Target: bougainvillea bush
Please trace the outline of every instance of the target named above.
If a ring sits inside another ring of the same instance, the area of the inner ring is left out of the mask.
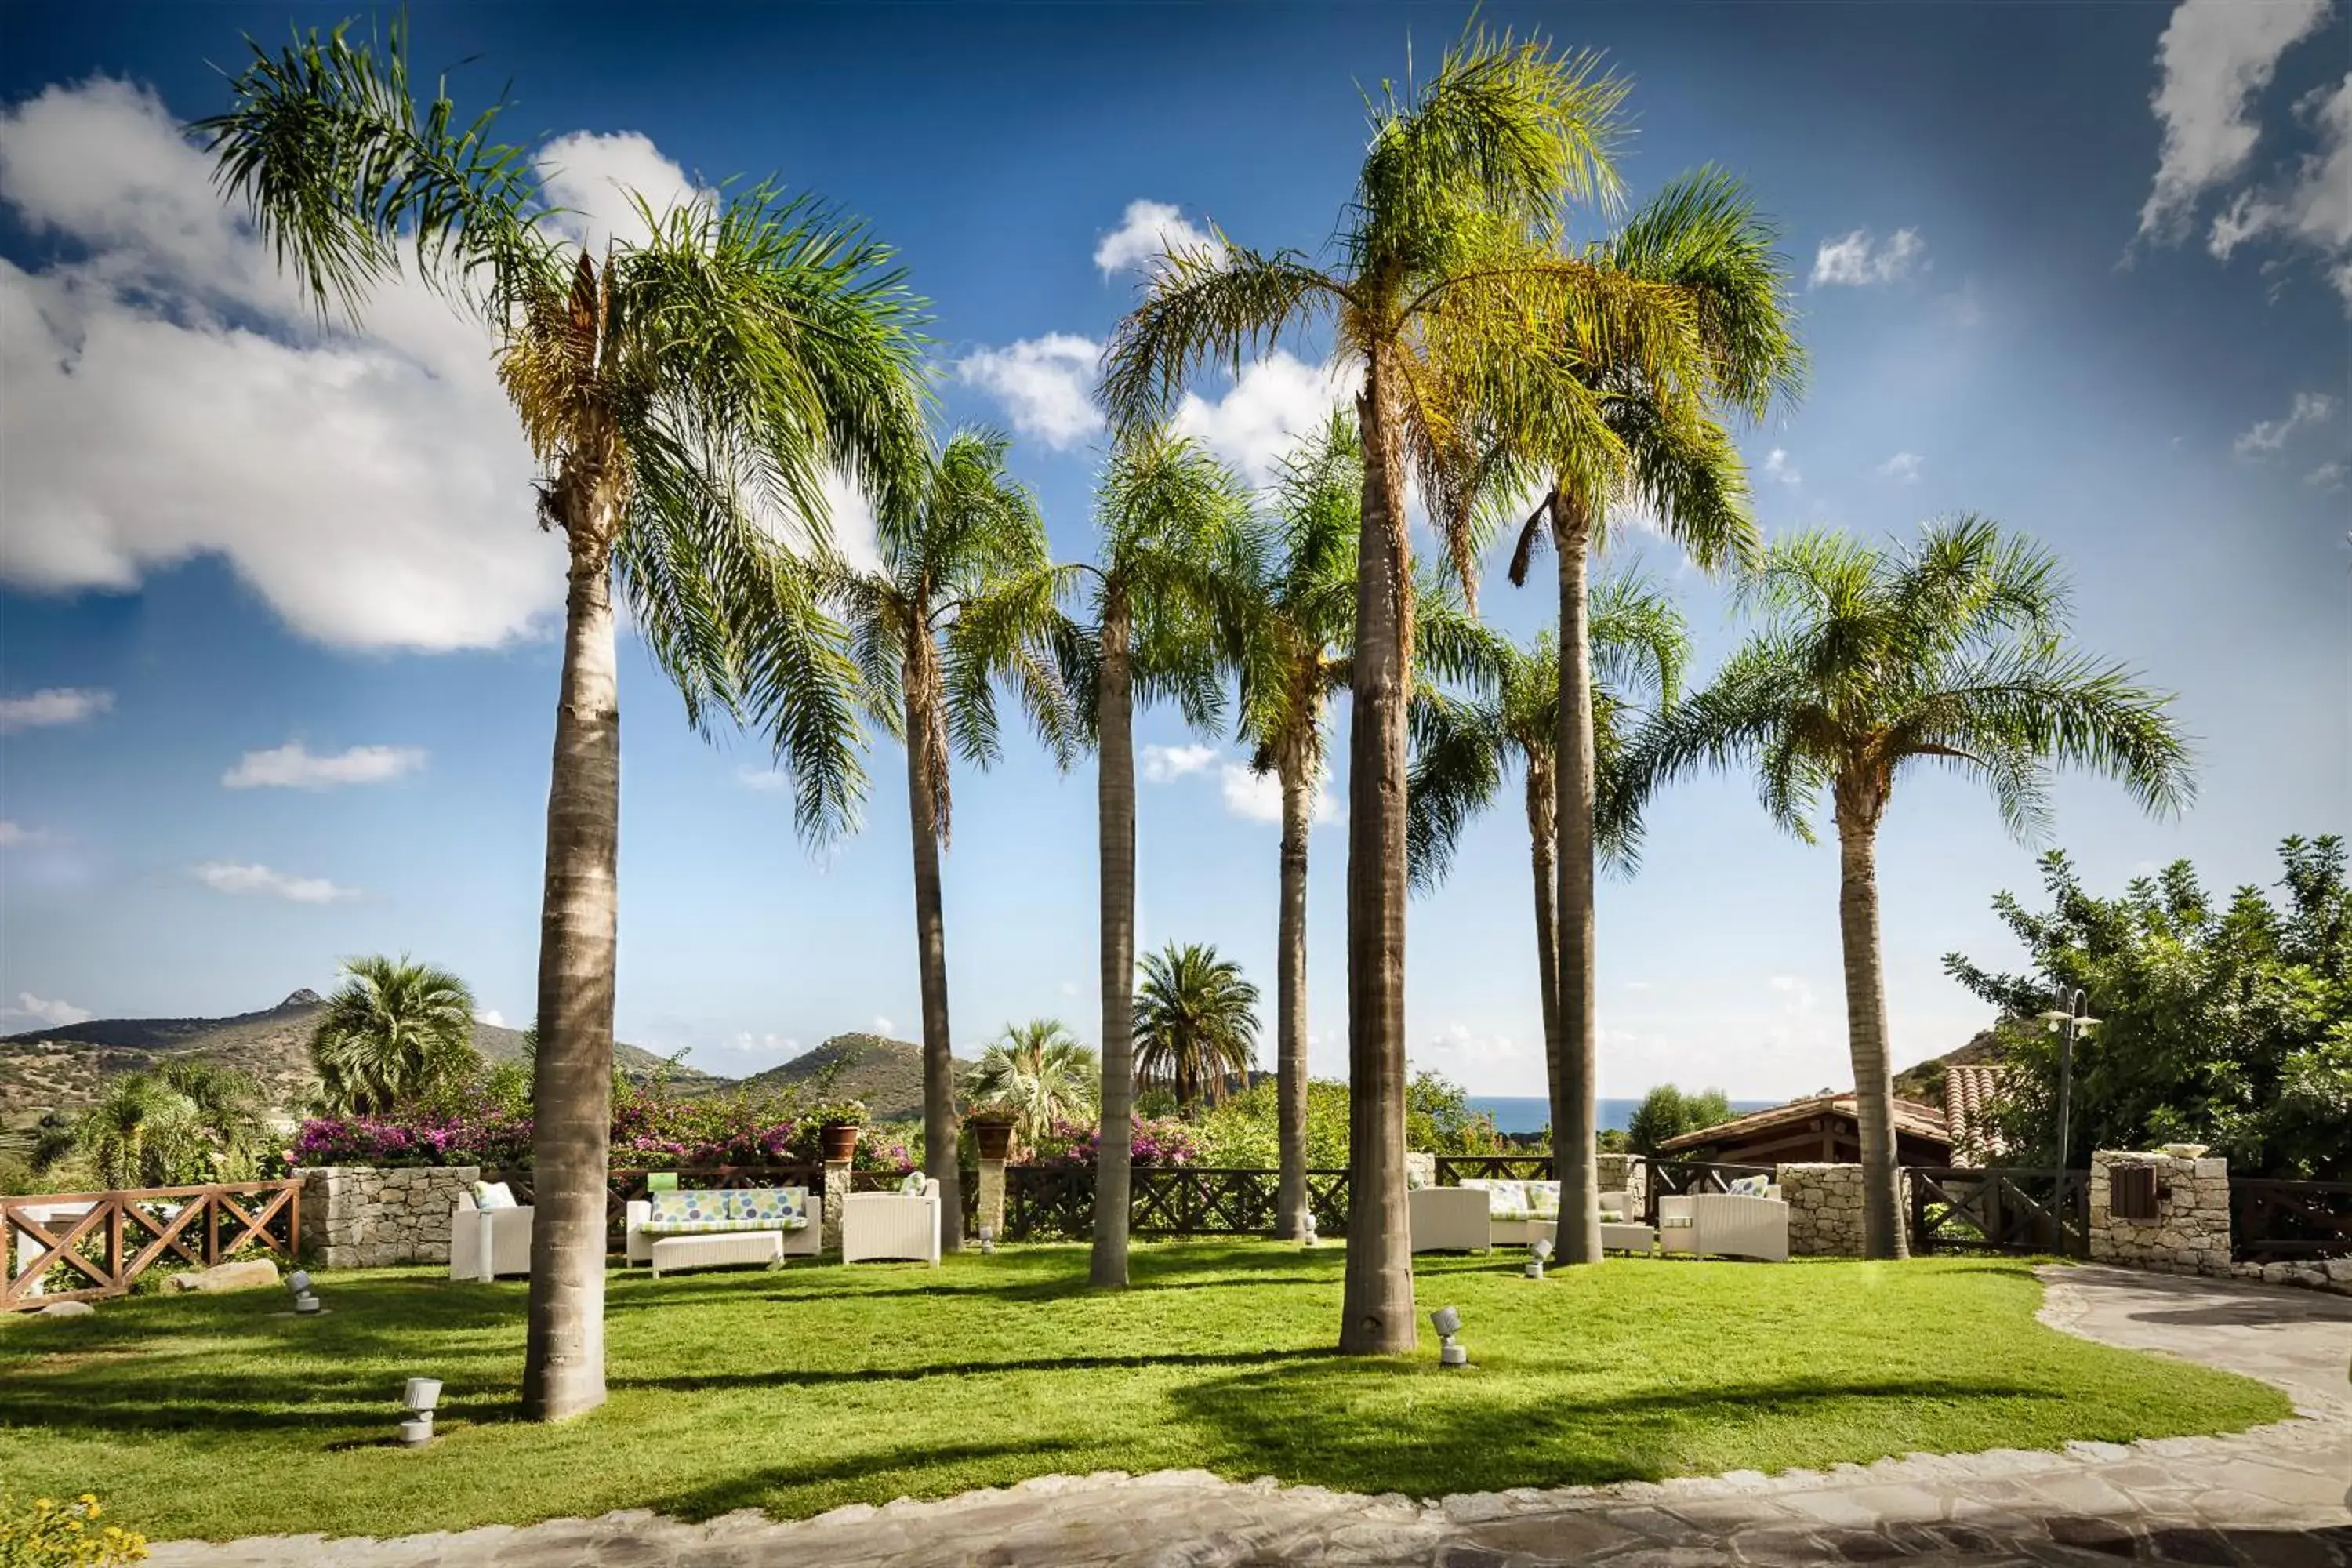
[[[609,1163],[623,1170],[814,1162],[819,1158],[819,1121],[789,1095],[678,1098],[660,1087],[633,1086],[614,1093]],[[495,1106],[459,1109],[442,1104],[403,1107],[379,1116],[315,1117],[303,1123],[288,1155],[291,1164],[527,1166],[531,1161],[532,1118],[523,1111]],[[870,1129],[858,1143],[856,1163],[859,1168],[902,1169],[909,1163],[905,1143],[886,1132]]]
[[[1132,1123],[1132,1160],[1136,1165],[1185,1165],[1199,1163],[1200,1144],[1196,1130],[1181,1121],[1136,1118]],[[1057,1168],[1095,1165],[1099,1137],[1097,1121],[1056,1120],[1017,1163]]]

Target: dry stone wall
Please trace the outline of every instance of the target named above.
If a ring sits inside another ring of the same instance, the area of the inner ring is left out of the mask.
[[[2228,1277],[2232,1273],[2228,1161],[2189,1153],[2099,1151],[2093,1155],[2089,1182],[2089,1248],[2092,1260],[2158,1272]],[[2156,1169],[2157,1216],[2144,1221],[2116,1217],[2111,1208],[2112,1173],[2118,1165],[2151,1165]]]
[[[480,1175],[478,1166],[396,1168],[318,1167],[299,1171],[304,1183],[299,1201],[302,1236],[322,1268],[381,1267],[404,1263],[446,1263],[449,1259],[452,1215],[459,1196]]]
[[[1775,1168],[1781,1201],[1789,1206],[1789,1237],[1790,1256],[1863,1257],[1864,1249],[1863,1167],[1856,1163],[1783,1163]],[[1898,1215],[1901,1223],[1908,1225],[1912,1179],[1906,1171],[1899,1176]]]

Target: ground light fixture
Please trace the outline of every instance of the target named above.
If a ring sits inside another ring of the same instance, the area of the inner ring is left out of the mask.
[[[1318,1243],[1317,1223],[1314,1215],[1310,1210],[1302,1217],[1302,1247],[1314,1248]]]
[[[405,1381],[402,1401],[405,1415],[399,1427],[399,1442],[403,1447],[421,1448],[428,1443],[433,1434],[434,1415],[443,1385],[441,1380],[428,1377],[411,1377]]]
[[[1528,1279],[1538,1280],[1545,1279],[1545,1268],[1554,1253],[1554,1244],[1550,1239],[1538,1237],[1530,1246],[1530,1258],[1524,1271]]]
[[[1440,1365],[1453,1369],[1468,1365],[1466,1351],[1456,1340],[1461,1329],[1461,1316],[1456,1307],[1445,1306],[1430,1314],[1432,1324],[1441,1337]]]
[[[978,1227],[979,1249],[982,1255],[992,1255],[995,1251],[995,1236],[993,1226],[983,1225]]]
[[[311,1290],[311,1278],[306,1270],[296,1269],[289,1277],[287,1282],[292,1295],[293,1310],[298,1315],[314,1315],[321,1310],[320,1300]]]

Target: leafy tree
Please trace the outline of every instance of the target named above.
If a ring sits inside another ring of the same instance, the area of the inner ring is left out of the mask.
[[[1245,1081],[1255,1062],[1258,987],[1244,979],[1236,962],[1220,958],[1213,945],[1171,942],[1161,952],[1145,954],[1141,961],[1142,978],[1135,995],[1134,1047],[1137,1075],[1145,1081],[1164,1082],[1173,1089],[1179,1113],[1189,1115],[1205,1100],[1223,1100],[1233,1079]]]
[[[72,1120],[70,1140],[46,1139],[37,1152],[36,1169],[45,1170],[68,1153],[86,1164],[94,1184],[106,1189],[152,1187],[252,1179],[257,1173],[260,1151],[268,1132],[258,1085],[247,1074],[203,1061],[178,1059],[150,1071],[126,1073],[107,1081],[100,1099]]]
[[[2247,885],[2223,901],[2210,895],[2185,859],[2129,883],[2121,898],[2103,899],[2085,891],[2070,859],[2054,850],[2041,859],[2048,910],[2032,912],[2004,891],[1993,907],[2030,955],[2024,973],[1997,973],[1952,952],[1945,967],[1973,993],[2021,1020],[2053,1007],[2053,986],[2083,990],[2098,1028],[2075,1042],[2069,1149],[2146,1149],[2171,1142],[2205,1142],[2243,1173],[2327,1181],[2352,1178],[2352,889],[2347,889],[2345,842],[2331,835],[2313,840],[2291,836],[2281,844],[2283,900]],[[1994,1123],[2018,1160],[2041,1165],[2054,1160],[2059,1042],[2035,1024],[2004,1030],[2009,1077]]]
[[[1765,809],[1789,832],[1812,842],[1809,816],[1824,789],[1832,798],[1841,855],[1840,921],[1864,1179],[1864,1250],[1874,1258],[1903,1256],[1877,899],[1876,837],[1898,775],[1927,760],[1987,786],[2013,835],[2037,835],[2045,825],[2044,784],[2052,763],[2082,766],[2120,780],[2147,810],[2169,812],[2192,795],[2188,748],[2165,711],[2171,699],[2066,645],[2067,589],[2054,557],[1978,518],[1930,524],[1915,545],[1885,547],[1823,531],[1777,542],[1742,596],[1763,612],[1763,627],[1733,655],[1706,691],[1664,713],[1627,756],[1628,800],[1694,768],[1743,765],[1756,769]]]
[[[824,205],[766,184],[658,215],[639,202],[644,236],[612,240],[601,255],[568,238],[527,150],[494,140],[499,105],[467,121],[440,90],[419,111],[408,77],[404,28],[381,56],[338,30],[300,36],[275,55],[257,44],[225,113],[201,122],[224,195],[240,203],[321,312],[358,317],[374,287],[406,266],[489,329],[501,380],[541,468],[537,522],[562,534],[568,552],[565,635],[549,800],[537,1015],[544,1036],[535,1089],[535,1205],[523,1404],[528,1415],[559,1420],[602,1403],[607,1131],[615,956],[619,752],[613,577],[616,566],[635,624],[700,730],[714,713],[738,715],[772,731],[793,777],[802,832],[819,837],[849,825],[862,793],[855,672],[798,557],[774,541],[777,527],[814,550],[826,534],[824,475],[845,470],[893,498],[919,468],[924,443],[912,302],[880,245]]]
[[[925,1170],[940,1184],[943,1250],[960,1250],[962,1235],[955,1075],[948,990],[940,858],[950,836],[951,758],[985,767],[1001,756],[996,688],[1009,682],[1038,731],[1058,752],[1067,750],[1066,703],[1052,657],[1059,583],[1034,498],[1005,470],[1006,440],[993,433],[962,432],[950,439],[919,487],[882,513],[879,529],[880,563],[868,571],[836,564],[828,580],[828,597],[841,607],[877,720],[902,737],[906,750],[923,1031]]]
[[[1297,252],[1256,252],[1224,238],[1166,256],[1106,349],[1103,400],[1121,430],[1164,419],[1190,378],[1212,361],[1233,366],[1312,324],[1328,323],[1331,352],[1359,380],[1355,408],[1364,459],[1350,679],[1349,1012],[1354,1108],[1350,1219],[1339,1347],[1353,1353],[1402,1353],[1416,1339],[1403,1169],[1406,1089],[1403,990],[1407,704],[1412,692],[1415,622],[1405,487],[1408,462],[1418,470],[1467,590],[1476,555],[1457,454],[1468,416],[1503,426],[1551,413],[1531,373],[1563,321],[1596,339],[1643,334],[1667,292],[1552,249],[1565,203],[1615,191],[1608,153],[1626,86],[1587,57],[1561,57],[1542,45],[1474,34],[1448,51],[1433,75],[1369,100],[1370,137],[1354,193],[1338,220],[1328,266]],[[1682,334],[1657,336],[1661,363],[1681,353]]]
[[[1549,494],[1524,528],[1508,574],[1524,583],[1535,546],[1548,536],[1557,552],[1559,641],[1555,712],[1559,1041],[1551,1090],[1555,1159],[1562,1179],[1560,1260],[1601,1260],[1595,1133],[1598,1126],[1595,941],[1596,802],[1604,781],[1596,677],[1600,629],[1587,605],[1588,559],[1611,541],[1612,507],[1638,505],[1693,562],[1706,570],[1752,563],[1759,548],[1741,461],[1719,417],[1727,410],[1759,417],[1801,385],[1804,357],[1794,335],[1788,265],[1773,249],[1777,236],[1736,179],[1710,168],[1672,182],[1616,234],[1577,253],[1614,277],[1660,286],[1672,296],[1662,316],[1685,336],[1682,354],[1659,355],[1647,335],[1603,337],[1567,324],[1559,334],[1562,373],[1544,384],[1559,402],[1558,419],[1496,433],[1517,468],[1549,483]]]
[[[1501,677],[1489,696],[1454,697],[1429,688],[1417,694],[1412,715],[1415,760],[1409,784],[1409,846],[1414,883],[1426,889],[1444,880],[1467,821],[1492,804],[1509,771],[1522,773],[1531,857],[1538,975],[1548,1082],[1557,1090],[1568,1082],[1559,995],[1561,956],[1557,900],[1559,647],[1548,631],[1525,649],[1497,639]],[[1671,601],[1640,578],[1622,577],[1604,584],[1594,596],[1589,635],[1597,679],[1591,694],[1600,787],[1605,795],[1615,789],[1613,771],[1638,711],[1674,700],[1689,652],[1688,628]],[[1630,866],[1638,826],[1628,810],[1612,816],[1613,837],[1601,847]],[[1570,1108],[1554,1093],[1553,1126],[1564,1124]]]
[[[1064,639],[1064,662],[1078,717],[1097,753],[1099,958],[1104,1053],[1101,1101],[1104,1134],[1099,1141],[1090,1278],[1097,1287],[1127,1284],[1131,1111],[1136,1074],[1131,1042],[1140,1037],[1133,1016],[1135,804],[1132,719],[1136,706],[1171,698],[1195,729],[1213,724],[1221,711],[1215,616],[1220,577],[1243,548],[1247,503],[1238,479],[1195,441],[1155,427],[1130,431],[1114,447],[1097,497],[1098,562],[1073,569],[1085,584],[1090,624],[1071,627]]]
[[[1669,1083],[1651,1088],[1629,1119],[1624,1139],[1629,1149],[1644,1156],[1658,1156],[1664,1144],[1682,1134],[1730,1121],[1734,1114],[1728,1097],[1718,1088],[1686,1092]]]
[[[1276,1083],[1260,1080],[1210,1106],[1198,1119],[1201,1164],[1263,1169],[1274,1163],[1279,1151],[1281,1106]],[[1490,1117],[1470,1108],[1465,1091],[1439,1075],[1424,1071],[1414,1078],[1408,1091],[1408,1142],[1412,1149],[1447,1154],[1496,1153],[1506,1147]],[[1306,1164],[1311,1170],[1344,1169],[1349,1163],[1349,1095],[1346,1082],[1311,1079],[1302,1098],[1307,1105]]]
[[[482,1065],[473,1043],[475,998],[460,977],[438,967],[378,954],[350,960],[342,966],[347,978],[327,1000],[313,1031],[309,1051],[320,1080],[320,1107],[322,1114],[345,1115],[381,1113],[404,1101],[436,1096],[472,1079]]]
[[[1095,1051],[1077,1041],[1059,1019],[1042,1018],[1007,1026],[1002,1038],[988,1045],[966,1082],[967,1098],[975,1103],[1004,1105],[1015,1113],[1014,1136],[1023,1146],[1033,1146],[1055,1121],[1076,1121],[1094,1114],[1101,1066]]]

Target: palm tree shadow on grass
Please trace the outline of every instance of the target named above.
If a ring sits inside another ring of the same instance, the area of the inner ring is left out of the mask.
[[[1278,1363],[1338,1360],[1337,1350],[1310,1349],[1060,1356],[1003,1361],[942,1362],[900,1368],[780,1369],[771,1371],[614,1378],[611,1386],[688,1393],[715,1388],[777,1388],[919,1381],[930,1378],[1190,1367],[1240,1367]]]

